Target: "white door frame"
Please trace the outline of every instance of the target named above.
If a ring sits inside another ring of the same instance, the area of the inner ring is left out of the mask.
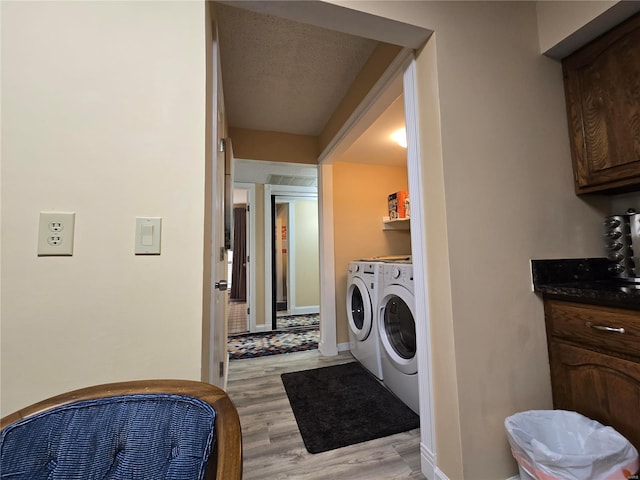
[[[333,198],[333,180],[332,165],[320,162],[318,170],[319,206],[320,264],[320,338],[318,348],[321,354],[327,356],[337,355],[339,350],[349,350],[349,342],[342,345],[337,345],[336,326],[335,265]]]
[[[255,194],[256,186],[252,183],[235,182],[233,187],[238,189],[247,190],[247,205],[248,209],[247,216],[247,255],[249,259],[247,263],[247,306],[249,311],[247,314],[247,325],[250,332],[256,332],[256,280],[255,267],[256,249],[255,228],[256,222],[255,199]]]
[[[291,196],[307,198],[317,198],[318,194],[316,187],[308,187],[264,184],[264,241],[265,249],[264,253],[265,265],[264,271],[265,271],[264,281],[265,289],[264,313],[265,325],[259,330],[271,330],[273,302],[272,301],[272,290],[273,286],[272,277],[272,264],[271,260],[272,248],[272,236],[271,227],[272,223],[271,208],[271,196],[276,195]],[[290,278],[289,285],[294,280]],[[287,259],[291,259],[290,254]],[[287,300],[290,301],[290,296]]]
[[[412,257],[414,277],[414,293],[416,300],[416,318],[424,319],[424,323],[416,331],[419,380],[421,439],[421,465],[423,473],[429,478],[447,479],[445,475],[437,467],[436,458],[431,349],[431,321],[429,305],[428,271],[426,251],[421,248],[426,237],[426,220],[423,202],[424,196],[422,162],[420,142],[420,127],[417,108],[417,85],[415,56],[412,56],[405,64],[403,79],[404,101],[407,145],[409,192],[417,201],[412,201],[411,212],[411,227]]]
[[[228,364],[227,341],[228,324],[227,320],[228,304],[228,291],[221,291],[214,287],[215,282],[226,280],[228,275],[224,237],[225,233],[224,198],[226,152],[221,152],[220,143],[224,136],[224,106],[219,53],[217,27],[212,21],[211,69],[208,73],[211,77],[210,106],[211,126],[211,152],[207,162],[211,162],[210,168],[211,200],[211,220],[210,231],[211,237],[210,266],[209,277],[206,281],[209,292],[209,338],[207,362],[208,382],[224,389],[226,385]]]
[[[331,160],[347,148],[368,125],[358,124],[380,114],[373,111],[374,103],[393,90],[394,82],[401,81],[404,95],[405,120],[407,135],[407,164],[410,196],[413,200],[411,207],[411,235],[416,305],[416,318],[425,320],[416,333],[419,347],[417,353],[420,384],[421,454],[422,471],[429,478],[444,478],[436,466],[435,437],[435,426],[433,416],[433,406],[430,338],[429,298],[426,253],[420,248],[426,236],[424,210],[421,200],[424,198],[420,146],[420,130],[418,118],[415,55],[411,49],[404,49],[392,63],[319,158],[319,175],[321,215],[321,309],[322,315],[319,350],[324,355],[334,355],[344,347],[337,344],[335,310],[335,278],[333,238],[333,197]]]

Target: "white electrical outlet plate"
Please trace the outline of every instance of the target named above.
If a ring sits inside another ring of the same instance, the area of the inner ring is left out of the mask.
[[[73,252],[75,213],[69,212],[40,212],[37,256],[72,256]]]
[[[160,255],[161,231],[161,217],[136,217],[135,244],[135,255]]]

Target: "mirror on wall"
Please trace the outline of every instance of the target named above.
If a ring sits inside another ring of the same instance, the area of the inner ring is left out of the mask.
[[[272,195],[272,254],[271,258],[272,268],[272,312],[271,321],[273,329],[286,328],[288,323],[287,317],[319,313],[320,293],[319,262],[319,223],[317,194],[309,194]]]

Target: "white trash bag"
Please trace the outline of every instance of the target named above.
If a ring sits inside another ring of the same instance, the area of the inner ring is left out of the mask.
[[[520,468],[521,479],[554,480],[627,480],[639,470],[638,452],[631,443],[611,427],[606,427],[599,423],[575,412],[560,410],[532,410],[515,414],[505,419],[505,426],[512,453]]]

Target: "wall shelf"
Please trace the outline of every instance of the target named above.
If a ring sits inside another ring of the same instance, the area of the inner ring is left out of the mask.
[[[396,219],[391,219],[388,217],[383,217],[383,230],[410,230],[410,218]]]

